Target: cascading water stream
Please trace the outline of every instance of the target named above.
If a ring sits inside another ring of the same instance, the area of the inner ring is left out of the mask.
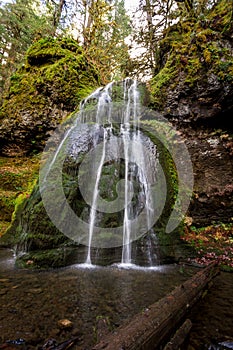
[[[97,199],[99,191],[99,184],[101,176],[103,166],[105,158],[106,140],[106,132],[104,129],[104,134],[103,147],[102,156],[99,165],[97,173],[96,181],[94,189],[93,197],[92,202],[90,213],[89,229],[88,248],[87,256],[85,264],[86,262],[87,266],[92,264],[91,259],[91,247],[93,232],[96,216],[96,211]]]
[[[131,181],[133,177],[130,177],[129,166],[129,156],[130,156],[129,152],[131,152],[130,147],[130,127],[129,122],[131,114],[132,101],[133,99],[133,124],[135,129],[135,121],[137,113],[136,112],[136,102],[135,100],[137,87],[136,86],[136,81],[133,82],[129,89],[127,85],[129,79],[126,79],[124,86],[124,102],[126,105],[124,119],[124,123],[121,128],[122,133],[123,137],[124,150],[125,164],[125,206],[124,210],[123,233],[123,241],[122,254],[121,265],[131,265],[131,238],[130,215],[130,205],[128,205],[129,195],[129,189],[130,185],[129,176]]]
[[[125,160],[125,205],[124,210],[123,231],[123,239],[122,258],[121,263],[124,264],[130,264],[131,262],[131,254],[130,233],[130,224],[128,200],[129,198],[129,145],[129,136],[130,138],[128,127],[127,125],[125,131],[123,131],[124,154]]]
[[[131,222],[134,210],[130,201],[133,183],[133,178],[136,166],[138,156],[143,160],[143,154],[141,134],[138,128],[138,119],[140,112],[140,97],[137,85],[137,81],[127,78],[123,83],[123,101],[124,105],[123,112],[123,119],[120,128],[120,134],[122,134],[124,159],[124,210],[122,236],[122,249],[121,266],[128,266],[132,265],[132,254],[131,235],[132,233]],[[88,250],[85,264],[90,266],[92,265],[91,256],[91,251],[94,228],[98,209],[98,200],[100,180],[106,156],[107,142],[113,136],[112,117],[112,98],[111,98],[113,82],[103,88],[99,88],[86,99],[82,103],[82,112],[85,108],[85,104],[95,98],[98,102],[97,106],[96,119],[97,128],[103,128],[103,137],[101,158],[98,165],[89,218],[89,227]],[[150,229],[150,213],[153,209],[151,206],[152,201],[150,195],[146,177],[144,173],[144,169],[137,168],[138,177],[143,186],[144,191],[147,221],[147,228]],[[132,140],[139,146],[136,150],[132,145]],[[103,124],[107,122],[110,126],[107,127]],[[130,126],[130,121],[133,126],[133,131]]]
[[[101,158],[98,168],[91,206],[90,212],[89,227],[88,247],[87,256],[85,264],[90,266],[92,265],[91,256],[91,246],[93,234],[94,226],[96,219],[97,206],[97,202],[99,191],[99,185],[101,177],[102,170],[104,163],[106,155],[106,144],[107,140],[108,132],[112,132],[112,128],[104,128],[103,142],[103,146]],[[96,119],[97,126],[100,127],[101,125],[102,119],[105,115],[107,109],[108,120],[110,123],[111,111],[111,103],[112,101],[110,95],[111,89],[113,82],[112,82],[106,86],[99,95],[97,108]],[[94,93],[94,96],[98,96],[100,89],[97,89],[96,93]]]

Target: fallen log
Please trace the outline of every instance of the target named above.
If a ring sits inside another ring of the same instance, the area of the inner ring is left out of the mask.
[[[194,275],[194,276],[176,288],[169,294],[150,306],[144,311],[142,313],[138,314],[128,323],[124,324],[118,328],[112,333],[106,336],[96,345],[91,350],[154,350],[162,349],[175,333],[176,329],[180,327],[187,314],[200,297],[202,296],[211,279],[217,275],[218,271],[215,263],[208,266]]]
[[[188,335],[190,331],[192,326],[192,321],[191,323],[190,319],[186,319],[186,320],[182,325],[176,332],[174,336],[172,338],[167,344],[164,348],[163,350],[176,350],[180,349],[180,347],[184,342]]]

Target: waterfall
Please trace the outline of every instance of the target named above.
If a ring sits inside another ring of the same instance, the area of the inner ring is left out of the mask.
[[[141,132],[138,128],[140,109],[140,96],[136,80],[132,80],[128,78],[123,81],[123,119],[119,129],[123,140],[124,166],[124,210],[122,240],[122,252],[121,265],[129,266],[132,261],[132,251],[131,238],[132,232],[131,221],[133,217],[133,207],[130,203],[130,194],[132,190],[133,177],[136,170],[135,164],[139,155],[142,161],[143,167],[137,169],[138,177],[144,189],[147,221],[147,226],[148,232],[151,227],[150,217],[150,213],[153,209],[147,182],[148,180],[144,174],[145,168],[144,158],[142,146]],[[91,250],[94,226],[96,221],[100,180],[106,156],[107,143],[113,135],[112,120],[112,99],[111,95],[114,82],[112,82],[104,88],[99,88],[94,92],[85,100],[81,104],[83,112],[85,106],[90,100],[95,99],[99,102],[97,104],[96,121],[97,127],[104,128],[102,153],[100,161],[98,165],[90,212],[89,223],[89,232],[87,258],[85,264],[92,265],[91,256]],[[140,146],[136,150],[132,145],[132,140]],[[103,124],[107,122],[110,126],[107,127]],[[131,129],[130,121],[133,126],[133,133]]]
[[[120,266],[126,267],[135,265],[135,242],[140,238],[148,240],[150,235],[154,234],[152,228],[156,218],[161,212],[164,204],[161,200],[161,207],[155,208],[155,199],[152,194],[152,186],[158,186],[159,173],[157,167],[158,156],[156,146],[140,129],[141,106],[140,85],[136,80],[128,78],[121,82],[111,82],[105,87],[100,87],[80,103],[80,113],[69,121],[59,144],[44,171],[41,182],[43,199],[47,210],[58,228],[80,244],[87,247],[83,266],[92,267],[102,248],[117,248],[117,260]],[[68,194],[66,198],[63,189],[63,181],[67,180],[76,186],[78,198],[73,207]],[[147,252],[147,264],[153,265],[153,255]],[[59,209],[62,214],[53,205],[52,194],[60,204]],[[68,218],[68,225],[63,221],[64,216]],[[152,247],[152,241],[143,247]],[[144,249],[141,245],[139,249],[141,253]],[[121,259],[119,255],[121,246]]]

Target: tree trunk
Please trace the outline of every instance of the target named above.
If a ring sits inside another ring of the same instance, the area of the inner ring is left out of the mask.
[[[54,7],[53,22],[53,28],[54,32],[53,35],[55,35],[57,29],[60,21],[61,20],[62,12],[66,4],[65,0],[59,0],[59,2],[57,5],[53,0],[52,2],[54,3],[55,9]]]

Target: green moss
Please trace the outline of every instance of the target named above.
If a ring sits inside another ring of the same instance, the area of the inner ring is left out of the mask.
[[[10,222],[8,221],[0,220],[0,239],[2,236],[6,231],[10,224]]]
[[[20,268],[25,268],[38,269],[38,268],[42,269],[46,269],[56,267],[62,267],[66,264],[66,260],[67,260],[69,256],[69,252],[64,248],[61,248],[57,249],[51,249],[47,250],[37,251],[26,253],[20,256],[16,259],[16,266]]]
[[[166,66],[151,80],[151,89],[152,101],[151,101],[154,107],[159,109],[159,108],[163,106],[163,104],[165,96],[165,90],[166,88],[169,83],[173,82],[176,77],[176,70],[174,65],[168,63],[170,63],[169,61]]]
[[[11,83],[9,95],[11,96],[19,94],[21,98],[26,93],[25,97],[31,95],[28,101],[23,101],[26,105],[33,103],[38,103],[37,97],[38,93],[42,92],[42,97],[46,98],[46,93],[53,93],[53,91],[61,103],[70,103],[70,109],[78,104],[81,98],[98,84],[98,76],[94,66],[88,63],[83,53],[82,49],[74,40],[65,38],[63,39],[55,39],[47,38],[40,40],[32,45],[27,52],[26,61],[25,65],[16,73],[11,78]],[[79,92],[78,90],[88,90],[85,92]],[[43,101],[39,104],[43,105]],[[55,97],[55,102],[57,102]]]
[[[37,177],[38,168],[39,164],[39,159],[35,156],[31,158],[10,158],[0,157],[0,163],[1,167],[0,174],[0,216],[0,220],[3,224],[0,230],[0,237],[4,234],[7,228],[9,228],[13,213],[16,205],[18,205],[22,197],[25,198],[29,194],[28,190],[32,188],[34,181]]]
[[[11,219],[12,213],[14,209],[15,203],[15,199],[16,195],[15,192],[5,191],[1,191],[0,194],[0,220],[6,221],[10,221]]]
[[[148,131],[148,135],[157,147],[158,152],[159,156],[159,162],[163,170],[164,174],[166,178],[166,182],[167,196],[165,206],[161,217],[158,222],[158,226],[164,234],[166,225],[170,216],[172,210],[176,201],[178,192],[178,179],[177,172],[174,161],[168,149],[168,140],[170,140],[174,137],[175,131],[169,127],[167,123],[158,122],[155,120],[145,120],[141,124],[148,126],[153,130],[150,134]],[[155,136],[157,132],[160,136],[160,141]],[[167,237],[166,239],[172,239]],[[159,131],[161,127],[161,132]]]
[[[218,2],[214,8],[210,13],[208,17],[210,21],[210,24],[211,28],[215,29],[224,33],[232,29],[232,24],[233,10],[228,0],[222,0]]]
[[[77,42],[70,38],[55,39],[50,37],[48,37],[40,40],[30,47],[27,53],[27,59],[28,63],[33,65],[35,64],[39,65],[40,64],[48,64],[52,62],[56,61],[62,57],[65,57],[67,54],[67,50],[77,55],[82,54],[82,49]]]

